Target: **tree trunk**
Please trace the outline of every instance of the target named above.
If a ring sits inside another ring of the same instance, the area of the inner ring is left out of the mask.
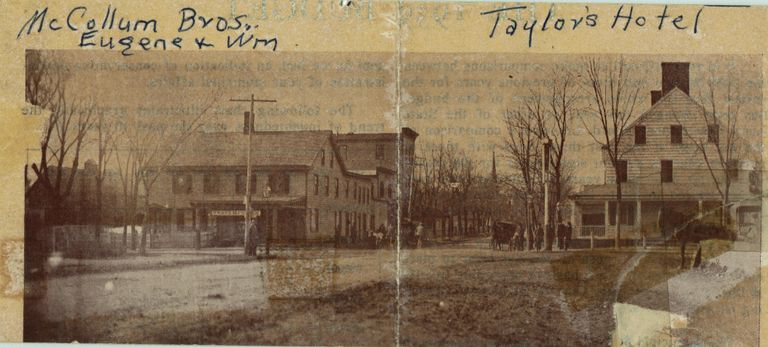
[[[622,196],[621,183],[618,183],[618,172],[616,176],[617,178],[617,188],[616,192],[617,200],[615,218],[616,225],[615,242],[615,249],[621,248],[620,242],[621,240],[621,208]]]
[[[128,228],[127,219],[125,219],[123,225],[123,231],[122,244],[124,249],[127,248],[127,236]]]
[[[100,243],[100,237],[102,226],[103,221],[103,217],[102,208],[103,208],[102,195],[103,179],[96,179],[96,207],[95,211],[96,215],[96,220],[95,222],[96,226],[95,233],[95,237],[97,244]]]
[[[134,221],[132,217],[131,228],[131,249],[134,251],[138,250],[137,249],[137,233],[135,221]]]
[[[140,251],[141,256],[146,254],[146,241],[147,235],[150,231],[150,226],[148,222],[149,200],[149,189],[146,189],[144,200],[144,214],[142,230],[141,234]]]

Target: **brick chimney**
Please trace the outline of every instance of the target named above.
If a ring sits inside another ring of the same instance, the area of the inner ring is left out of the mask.
[[[662,87],[661,96],[665,95],[670,91],[676,87],[685,93],[689,95],[689,69],[690,63],[686,62],[661,62],[662,70]]]
[[[254,120],[249,111],[245,111],[244,113],[243,120],[243,134],[248,134],[250,130],[252,133],[254,126]]]
[[[651,93],[651,105],[655,105],[661,98],[663,95],[661,90],[652,90]]]

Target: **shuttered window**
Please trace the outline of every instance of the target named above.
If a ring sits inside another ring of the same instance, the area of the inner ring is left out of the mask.
[[[673,161],[671,160],[661,160],[661,181],[662,183],[666,183],[673,182]]]
[[[643,125],[639,125],[634,127],[635,143],[637,145],[641,145],[646,144],[646,127]]]

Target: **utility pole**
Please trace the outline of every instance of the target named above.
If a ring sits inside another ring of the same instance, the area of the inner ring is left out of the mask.
[[[248,256],[249,246],[249,239],[248,235],[251,225],[251,179],[252,173],[251,164],[252,138],[254,122],[254,110],[256,102],[267,102],[274,103],[278,101],[270,99],[255,99],[254,94],[251,94],[250,99],[230,99],[231,102],[250,102],[250,112],[246,112],[246,116],[247,118],[244,126],[248,127],[248,140],[247,149],[246,172],[246,189],[244,199],[245,210],[244,215],[244,254]]]
[[[544,215],[543,224],[544,228],[545,250],[551,251],[553,240],[551,240],[551,235],[548,229],[549,225],[549,174],[548,170],[549,164],[550,139],[545,137],[542,141],[543,144],[542,149],[542,178],[544,186]]]

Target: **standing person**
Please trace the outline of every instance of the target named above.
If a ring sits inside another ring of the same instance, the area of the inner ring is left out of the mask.
[[[536,248],[537,252],[541,251],[543,243],[544,236],[543,229],[537,225],[535,225],[534,228],[536,243]]]
[[[386,233],[386,229],[384,225],[385,224],[380,224],[379,228],[377,230],[377,235],[376,233],[377,239],[377,245],[376,243],[377,248],[379,248],[383,246],[383,240]]]
[[[568,250],[570,241],[571,241],[573,229],[571,224],[569,221],[566,227],[565,240],[565,248],[566,252]]]
[[[547,224],[546,229],[544,232],[546,232],[546,242],[547,240],[545,247],[546,250],[552,250],[555,236],[555,226],[551,224]]]
[[[558,249],[563,250],[564,248],[565,230],[565,226],[563,222],[561,221],[557,226],[556,234],[557,240],[557,245]]]
[[[257,250],[259,239],[258,227],[255,219],[251,219],[249,231],[248,233],[247,254],[251,256],[257,256]]]
[[[415,235],[417,240],[416,247],[417,248],[421,248],[422,244],[422,239],[424,232],[424,228],[422,223],[420,221],[417,227],[416,226]]]

